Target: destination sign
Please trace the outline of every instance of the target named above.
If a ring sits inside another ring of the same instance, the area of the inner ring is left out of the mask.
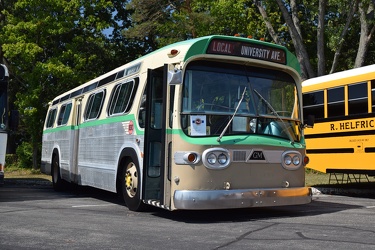
[[[250,58],[263,60],[282,64],[286,64],[286,53],[284,50],[262,45],[243,42],[236,42],[228,40],[213,39],[209,45],[207,52],[209,54],[217,54],[235,56]]]

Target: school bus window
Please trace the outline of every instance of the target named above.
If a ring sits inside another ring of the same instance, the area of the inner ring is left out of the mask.
[[[375,112],[375,108],[374,110],[375,106],[375,80],[372,80],[371,82],[371,86],[372,92],[371,90],[372,102],[372,112]]]
[[[115,88],[112,95],[111,102],[109,110],[109,115],[119,114],[123,113],[128,112],[133,102],[134,95],[136,87],[135,81],[133,80],[117,85]]]
[[[304,114],[307,119],[307,115],[314,115],[315,119],[320,119],[324,118],[324,92],[322,91],[318,91],[314,92],[303,94]]]
[[[91,95],[90,96],[88,101],[85,115],[85,119],[87,120],[91,119],[95,119],[98,117],[99,117],[101,109],[102,109],[102,104],[104,99],[105,93],[105,91],[100,91],[102,92],[95,93]]]
[[[328,117],[340,116],[344,116],[345,114],[344,92],[344,87],[337,87],[339,88],[335,88],[329,89],[327,90],[328,98]]]
[[[67,122],[69,118],[71,110],[72,104],[73,103],[69,103],[61,106],[59,115],[57,125],[59,126],[67,124]]]
[[[46,127],[49,128],[53,127],[53,126],[56,116],[57,109],[53,109],[51,110],[50,110],[48,115]]]
[[[363,82],[365,83],[360,83],[356,84],[348,85],[348,95],[349,101],[348,105],[349,109],[349,114],[367,113],[368,111],[367,82]]]

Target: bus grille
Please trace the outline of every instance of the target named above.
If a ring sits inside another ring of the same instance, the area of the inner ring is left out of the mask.
[[[233,151],[233,161],[236,162],[245,162],[246,160],[246,153],[248,152],[244,151]]]

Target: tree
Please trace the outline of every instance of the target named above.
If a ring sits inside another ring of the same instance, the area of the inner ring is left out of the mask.
[[[331,0],[305,1],[289,0],[291,1],[275,0],[283,17],[293,43],[294,49],[301,66],[302,76],[305,79],[326,74],[328,73],[326,69],[330,68],[329,73],[353,67],[360,67],[364,65],[367,53],[372,40],[375,29],[374,24],[374,2],[369,0],[343,1]],[[279,36],[281,34],[275,32],[275,25],[280,25],[275,23],[270,22],[268,14],[274,5],[274,1],[266,0],[253,0],[254,4],[258,7],[259,12],[263,17],[263,19],[274,42],[280,43]],[[348,42],[352,47],[353,42],[350,38],[354,38],[354,42],[358,45],[354,63],[349,61],[352,57],[353,49],[343,53],[343,49]],[[317,45],[314,51],[309,49],[310,38],[313,38],[313,43]],[[359,16],[360,27],[360,33],[357,28],[357,16]],[[318,2],[318,8],[316,8],[316,2]],[[316,32],[316,35],[308,32]]]
[[[358,13],[359,11],[360,27],[361,27],[360,32],[360,36],[357,57],[356,55],[355,63],[354,67],[360,67],[364,65],[366,55],[371,41],[373,37],[375,31],[375,27],[374,23],[375,21],[374,6],[374,2],[369,0],[362,0],[359,4]]]
[[[42,129],[48,101],[57,95],[84,82],[112,69],[121,61],[112,59],[116,56],[116,51],[110,40],[102,31],[114,25],[112,17],[115,5],[110,1],[98,0],[93,1],[75,0],[68,1],[62,0],[49,1],[45,0],[17,0],[1,13],[5,21],[0,37],[3,53],[8,62],[11,73],[14,77],[11,86],[17,86],[16,103],[21,115],[20,131],[23,135],[22,142],[31,143],[33,150],[33,167],[38,168]],[[114,1],[117,7],[121,7],[120,1]],[[120,13],[125,16],[124,12]]]
[[[266,28],[256,10],[248,0],[228,0],[224,1],[210,0],[167,1],[151,0],[131,0],[127,6],[128,9],[133,11],[132,19],[133,21],[131,28],[124,31],[128,39],[129,37],[147,40],[151,50],[170,44],[174,42],[213,34],[230,35],[232,36],[238,33],[244,35],[250,35],[255,38],[264,38],[267,34]],[[281,19],[278,16],[274,15],[273,20]]]

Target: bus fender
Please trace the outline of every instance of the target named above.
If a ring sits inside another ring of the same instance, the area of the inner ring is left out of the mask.
[[[141,155],[141,151],[137,153],[135,148],[126,147],[124,148],[123,148],[120,154],[119,154],[117,166],[116,181],[116,186],[117,190],[121,190],[120,183],[121,185],[120,179],[121,173],[119,172],[123,169],[121,167],[123,163],[124,163],[126,159],[130,158],[134,160],[136,159],[138,161],[139,167],[141,171],[140,175],[140,179],[142,179],[142,174],[143,164],[142,166],[143,161],[139,156]]]

